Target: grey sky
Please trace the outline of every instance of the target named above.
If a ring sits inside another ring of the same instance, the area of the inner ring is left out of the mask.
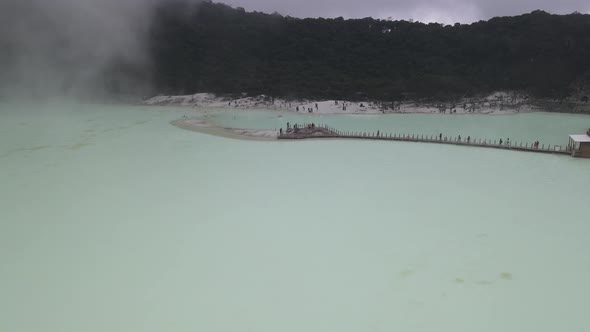
[[[590,13],[590,1],[584,0],[360,0],[231,0],[218,1],[234,6],[241,6],[250,11],[256,10],[270,13],[275,12],[296,17],[335,17],[342,16],[346,18],[373,17],[379,18],[410,19],[425,22],[437,22],[451,24],[456,22],[469,23],[480,20],[485,20],[497,16],[511,16],[526,13],[538,9],[557,14],[565,14],[577,11],[584,13]]]

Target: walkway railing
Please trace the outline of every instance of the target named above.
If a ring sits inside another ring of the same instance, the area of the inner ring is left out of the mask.
[[[353,131],[341,130],[324,125],[314,125],[313,130],[310,124],[305,124],[301,125],[294,125],[290,131],[284,131],[278,135],[278,139],[342,138],[351,139],[362,139],[418,142],[457,145],[481,147],[545,153],[566,154],[572,153],[560,145],[542,144],[535,146],[534,143],[505,141],[500,144],[499,140],[468,138],[457,136],[425,135],[417,134],[387,133],[383,133],[379,131],[373,132]]]

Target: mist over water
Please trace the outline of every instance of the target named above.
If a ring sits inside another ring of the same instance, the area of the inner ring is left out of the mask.
[[[153,13],[162,0],[3,0],[0,4],[0,57],[0,99],[17,99],[59,97],[79,98],[99,100],[115,95],[128,95],[139,96],[150,92],[150,80],[151,60],[147,42]]]

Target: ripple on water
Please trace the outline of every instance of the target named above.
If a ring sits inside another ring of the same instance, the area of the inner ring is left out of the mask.
[[[72,150],[78,150],[84,148],[84,147],[92,145],[91,143],[77,143],[77,144],[66,146],[67,149]]]
[[[50,148],[52,147],[49,145],[44,145],[42,146],[37,146],[21,148],[13,149],[1,155],[0,154],[0,158],[8,157],[10,155],[22,152],[34,152]]]
[[[488,280],[480,280],[482,281],[478,281],[477,284],[483,286],[489,286],[493,285],[493,282]]]
[[[512,280],[513,277],[511,273],[507,272],[504,272],[500,274],[500,278],[504,280]]]

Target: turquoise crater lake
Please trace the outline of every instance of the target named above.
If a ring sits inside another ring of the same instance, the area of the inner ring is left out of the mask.
[[[586,209],[590,187],[590,161],[562,156],[414,143],[340,140],[289,142],[262,142],[230,139],[182,130],[169,124],[183,115],[204,117],[222,127],[277,129],[289,122],[316,122],[347,130],[456,135],[565,145],[569,134],[582,133],[590,127],[590,116],[545,113],[506,115],[334,115],[316,116],[260,111],[221,111],[129,106],[107,106],[70,103],[28,104],[4,104],[0,104],[0,331],[123,331],[519,331],[588,331],[587,309],[590,304],[590,257],[590,226]]]

